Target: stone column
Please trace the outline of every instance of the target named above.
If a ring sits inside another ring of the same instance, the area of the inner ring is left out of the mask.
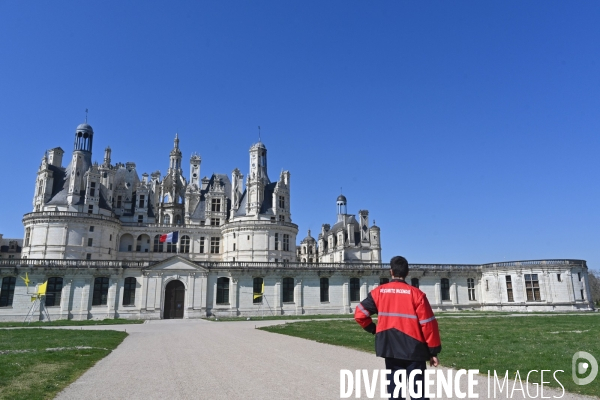
[[[277,277],[274,282],[273,289],[273,302],[274,304],[272,305],[277,316],[282,314],[282,309],[281,288],[281,278]]]
[[[456,282],[453,282],[451,286],[451,298],[453,306],[458,304],[458,284],[457,286]]]
[[[296,278],[296,283],[294,293],[294,300],[296,308],[296,315],[302,315],[303,313],[303,280],[302,278],[298,278],[297,280]]]
[[[360,289],[360,299],[361,301],[365,299],[367,297],[368,293],[368,289],[367,280],[363,278]]]
[[[70,313],[71,309],[72,287],[73,278],[69,277],[69,278],[65,277],[63,281],[63,286],[61,296],[60,319],[71,319]]]
[[[232,316],[237,316],[238,314],[238,278],[236,277],[231,277],[231,282],[232,284],[231,289],[230,308]]]
[[[436,282],[438,283],[435,283],[435,304],[440,305],[441,303],[441,289],[440,282]]]
[[[191,271],[188,275],[187,284],[188,294],[187,292],[186,301],[187,309],[193,309],[194,307],[195,289],[196,291],[195,284],[195,277],[196,273]]]
[[[159,311],[159,318],[163,319],[163,302],[162,295],[163,297],[164,277],[164,272],[159,272],[155,278],[155,294],[154,309]]]
[[[348,282],[344,282],[342,285],[342,314],[345,314],[350,312],[349,290],[349,286]]]
[[[110,277],[109,280],[109,286],[107,296],[107,318],[111,318],[111,319],[115,317],[115,313],[116,305],[118,301],[118,278]]]
[[[149,272],[144,271],[143,273],[141,287],[141,291],[142,295],[141,298],[141,310],[142,312],[146,310],[147,309],[148,293],[149,293],[148,289],[149,285],[148,278]]]
[[[83,279],[83,285],[81,295],[81,299],[78,320],[88,320],[89,312],[91,305],[92,296],[90,296],[90,292],[93,290],[94,278]]]

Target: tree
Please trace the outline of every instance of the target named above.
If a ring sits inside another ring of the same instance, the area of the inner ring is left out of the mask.
[[[590,288],[591,292],[592,300],[595,305],[600,305],[600,272],[591,270],[589,270],[588,273]]]

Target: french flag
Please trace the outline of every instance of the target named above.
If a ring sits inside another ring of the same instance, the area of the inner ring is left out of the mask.
[[[177,243],[178,239],[178,231],[177,231],[161,235],[159,240],[161,244],[162,243],[173,243],[171,244]]]

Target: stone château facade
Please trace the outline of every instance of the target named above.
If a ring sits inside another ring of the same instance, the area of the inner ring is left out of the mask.
[[[63,150],[59,147],[49,150],[43,157],[37,173],[32,211],[23,217],[25,231],[19,258],[0,258],[0,320],[21,320],[27,314],[35,285],[49,281],[45,302],[51,318],[195,318],[218,315],[349,313],[373,288],[389,279],[389,267],[381,261],[380,229],[374,224],[369,226],[368,210],[360,210],[357,217],[347,212],[347,198],[341,194],[337,199],[337,220],[334,225],[324,224],[315,240],[310,233],[296,246],[298,226],[291,221],[291,174],[284,170],[273,183],[268,176],[266,147],[261,141],[251,146],[247,178],[236,167],[230,175],[216,174],[201,179],[201,156],[193,154],[189,162],[189,181],[184,175],[179,139],[176,134],[165,175],[158,172],[139,175],[133,162],[112,164],[110,147],[105,150],[102,164],[92,161],[93,129],[88,123],[77,126],[70,162],[63,168]],[[526,311],[592,309],[585,260],[542,260],[480,265],[411,265],[410,282],[425,292],[434,308]],[[178,243],[162,243],[159,236],[177,230],[179,237]],[[26,273],[32,281],[28,288],[20,277]],[[264,284],[264,295],[255,299],[253,293],[261,292]]]

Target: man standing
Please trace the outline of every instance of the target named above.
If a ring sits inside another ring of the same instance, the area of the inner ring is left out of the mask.
[[[409,271],[408,262],[404,257],[396,256],[391,259],[391,282],[379,286],[370,292],[367,297],[355,309],[355,320],[369,333],[376,334],[375,343],[377,356],[385,358],[386,369],[391,370],[387,377],[390,382],[388,386],[388,393],[393,397],[395,386],[393,375],[398,370],[405,370],[407,380],[413,370],[417,370],[414,381],[415,392],[420,392],[416,389],[420,386],[421,399],[424,399],[423,384],[423,377],[426,366],[426,361],[430,360],[430,366],[437,366],[439,362],[437,355],[441,350],[441,342],[437,323],[430,305],[424,293],[418,289],[406,283],[405,279]],[[378,314],[378,325],[374,324],[371,318],[373,314]],[[405,398],[406,394],[399,391],[400,398]],[[419,396],[411,399],[418,400]],[[407,389],[409,384],[404,384]]]

